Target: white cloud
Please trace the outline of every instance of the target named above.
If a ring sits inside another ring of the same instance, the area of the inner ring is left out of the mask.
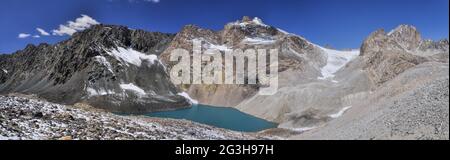
[[[39,28],[36,28],[36,29],[41,35],[45,36],[49,36],[50,34],[43,29]]]
[[[33,38],[40,38],[40,36],[38,35],[34,35]]]
[[[93,25],[100,24],[96,20],[86,15],[80,15],[83,16],[78,18],[74,21],[68,21],[67,24],[63,25],[60,25],[59,28],[52,31],[52,34],[55,35],[61,36],[68,35],[70,36],[79,31],[85,30]]]
[[[51,34],[56,35],[62,36],[65,35],[72,35],[76,32],[78,32],[74,29],[64,25],[60,25],[59,28],[59,29],[51,31],[54,32]]]
[[[30,34],[22,33],[21,32],[18,36],[18,38],[22,38],[20,39],[26,38],[32,36]]]

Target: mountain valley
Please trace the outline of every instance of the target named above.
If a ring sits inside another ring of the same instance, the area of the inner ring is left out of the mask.
[[[382,29],[372,32],[362,43],[359,49],[338,50],[320,46],[302,37],[263,23],[262,19],[245,17],[240,20],[226,24],[222,30],[216,31],[188,24],[175,34],[136,30],[121,26],[99,24],[73,35],[67,40],[54,44],[27,45],[24,49],[11,54],[0,55],[0,95],[0,110],[1,126],[0,138],[25,139],[57,139],[68,135],[72,139],[177,139],[173,131],[183,139],[384,139],[449,139],[449,44],[448,40],[433,41],[424,39],[414,26],[401,25],[387,33]],[[242,85],[190,84],[176,85],[171,82],[169,71],[176,63],[169,61],[171,52],[176,49],[185,49],[193,53],[193,40],[201,40],[203,49],[215,49],[224,54],[226,50],[241,49],[278,49],[278,91],[273,95],[257,95],[262,84],[246,84]],[[140,115],[151,112],[168,111],[188,108],[197,103],[215,106],[231,107],[250,115],[278,124],[277,128],[254,133],[240,133],[185,121],[153,118],[147,120],[141,116],[118,116],[110,113],[123,113]],[[82,125],[97,126],[98,132],[83,130]],[[88,111],[71,107],[81,105],[92,106]],[[78,128],[69,127],[65,130],[58,130],[58,126],[71,126],[73,122]],[[33,126],[43,127],[54,124],[49,130],[37,129]],[[133,132],[122,131],[129,123]],[[87,135],[74,135],[76,131]],[[35,112],[44,112],[37,116]],[[120,122],[117,126],[110,124]]]

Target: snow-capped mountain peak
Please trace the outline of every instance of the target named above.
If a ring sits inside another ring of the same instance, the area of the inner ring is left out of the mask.
[[[252,19],[249,18],[251,17],[245,16],[242,19],[242,20],[231,23],[233,25],[237,25],[243,27],[247,27],[248,25],[252,25],[265,27],[269,27],[270,26],[263,23],[262,19],[258,18],[259,17],[255,17]]]
[[[252,21],[253,23],[264,26],[268,26],[267,25],[263,23],[263,22],[260,18],[256,17],[254,17],[254,19]]]

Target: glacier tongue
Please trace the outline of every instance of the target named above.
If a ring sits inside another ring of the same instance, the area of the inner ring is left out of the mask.
[[[335,73],[349,62],[355,58],[360,54],[360,50],[340,51],[326,48],[318,46],[327,54],[327,63],[321,70],[322,77],[317,78],[320,79],[327,79],[332,78],[336,75],[333,74]]]

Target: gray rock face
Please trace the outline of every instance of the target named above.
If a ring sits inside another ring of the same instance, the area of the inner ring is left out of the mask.
[[[400,46],[404,49],[409,50],[413,50],[417,48],[421,43],[422,39],[420,34],[414,26],[406,25],[401,25],[399,26],[387,34],[387,36],[388,36]]]
[[[326,64],[326,57],[322,50],[302,37],[285,32],[277,28],[265,24],[258,18],[249,18],[247,16],[240,20],[226,24],[222,30],[216,31],[205,29],[192,25],[185,26],[175,37],[167,49],[161,55],[161,59],[169,68],[177,62],[169,62],[170,54],[174,49],[182,48],[192,52],[192,40],[202,40],[203,51],[213,48],[217,49],[224,53],[224,48],[229,49],[279,49],[279,72],[296,72],[309,75],[320,75],[320,68]],[[200,103],[222,106],[228,106],[232,107],[237,105],[244,100],[255,95],[260,86],[258,85],[185,85],[181,87],[188,92],[192,98],[199,100]]]
[[[0,68],[7,70],[7,74],[3,71],[0,75],[0,93],[17,93],[35,94],[50,101],[66,104],[73,104],[77,102],[86,102],[96,107],[116,112],[140,113],[151,111],[166,110],[189,106],[189,101],[177,94],[177,88],[171,83],[164,66],[156,57],[167,47],[174,35],[155,32],[147,32],[140,30],[131,30],[125,27],[108,25],[96,25],[82,32],[76,33],[69,39],[54,45],[42,44],[37,46],[29,45],[24,49],[10,55],[1,55],[0,60]]]
[[[373,32],[363,43],[361,50],[361,55],[364,55],[366,53],[376,52],[382,50],[398,50],[405,51],[411,54],[422,56],[430,56],[423,53],[424,52],[432,52],[435,54],[444,53],[448,53],[448,40],[444,39],[439,41],[427,40],[422,39],[420,33],[414,26],[406,25],[401,25],[386,34],[383,29]]]
[[[420,34],[415,27],[407,25],[401,25],[387,34],[383,30],[379,30],[371,34],[363,43],[361,49],[361,55],[363,58],[365,66],[363,68],[367,70],[373,83],[378,84],[378,85],[389,80],[408,69],[426,61],[445,61],[445,54],[448,58],[448,40],[443,40],[439,42],[434,42],[430,40],[422,40]]]

